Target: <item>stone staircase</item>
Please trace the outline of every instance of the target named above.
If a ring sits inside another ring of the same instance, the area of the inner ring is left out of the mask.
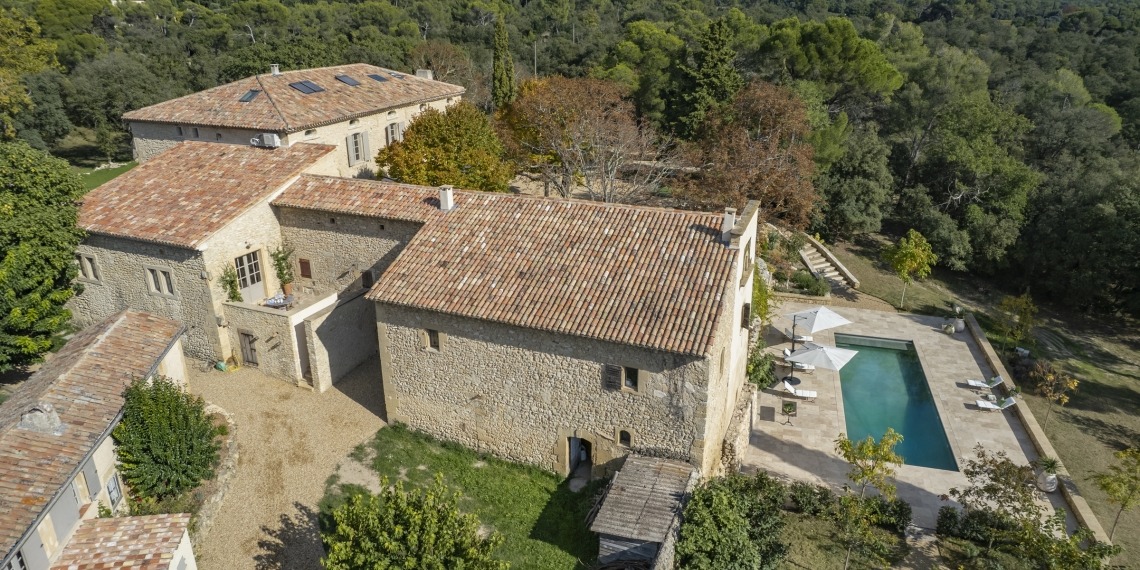
[[[801,256],[810,269],[815,273],[822,276],[830,281],[846,287],[856,288],[858,284],[850,281],[834,266],[820,250],[818,246],[809,242],[800,250]]]

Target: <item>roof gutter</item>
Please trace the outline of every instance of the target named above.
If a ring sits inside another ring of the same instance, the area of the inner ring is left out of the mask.
[[[46,515],[55,505],[63,494],[64,486],[61,486],[47,503],[33,522],[28,526],[12,548],[0,562],[0,567],[3,567],[14,559],[15,555],[26,542],[34,530],[38,528]],[[121,408],[92,446],[67,477],[64,485],[73,480],[91,458],[98,447],[111,433],[120,422],[125,411]],[[171,341],[156,360],[144,377],[153,376],[157,371],[159,365],[186,332],[187,328],[183,323]],[[65,545],[61,543],[61,552]]]

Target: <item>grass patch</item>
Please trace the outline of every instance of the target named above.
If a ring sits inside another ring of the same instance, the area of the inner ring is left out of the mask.
[[[132,161],[114,168],[105,168],[97,170],[75,168],[75,171],[79,173],[81,179],[86,189],[91,190],[105,183],[137,166],[137,162]]]
[[[782,541],[789,545],[789,552],[781,568],[788,570],[801,570],[808,568],[813,570],[842,569],[846,551],[836,540],[838,529],[836,523],[828,517],[816,517],[790,512],[785,514],[786,525],[782,534]],[[881,528],[875,528],[874,532],[893,544],[890,560],[892,566],[901,561],[907,554],[907,547],[904,540],[897,535]],[[865,558],[853,553],[850,568],[874,568],[878,566]]]
[[[571,492],[562,477],[536,468],[511,463],[481,454],[458,445],[441,442],[398,425],[381,429],[369,444],[374,452],[372,468],[378,475],[422,486],[431,482],[436,473],[442,473],[446,484],[461,495],[461,508],[478,516],[481,522],[504,535],[506,542],[495,552],[498,557],[511,563],[512,568],[572,569],[588,567],[597,558],[598,538],[586,528],[585,519],[605,481],[595,481],[578,493]],[[328,522],[328,513],[352,494],[368,491],[356,485],[340,485],[330,480],[329,488],[320,505],[322,526]],[[353,456],[365,456],[354,451]]]

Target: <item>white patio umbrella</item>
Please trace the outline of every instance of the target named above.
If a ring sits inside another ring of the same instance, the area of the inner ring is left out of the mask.
[[[824,306],[819,307],[786,315],[792,322],[792,350],[795,351],[795,340],[797,327],[803,326],[811,334],[819,331],[852,323],[851,321]]]
[[[805,343],[804,348],[786,357],[787,361],[812,365],[816,367],[832,370],[839,370],[844,366],[856,355],[858,351],[829,346],[825,346],[812,343]]]

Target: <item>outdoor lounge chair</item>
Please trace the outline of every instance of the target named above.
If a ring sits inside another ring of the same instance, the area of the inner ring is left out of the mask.
[[[985,400],[977,400],[976,405],[981,409],[987,411],[1001,411],[1014,406],[1017,402],[1012,397],[1008,397],[997,403],[995,403]]]
[[[816,368],[814,365],[786,360],[792,353],[790,349],[786,348],[783,351],[785,365],[789,366],[796,370],[807,372],[814,372]]]
[[[797,341],[795,342],[808,342],[813,341],[813,337],[809,335],[795,335],[793,339],[793,335],[789,329],[786,328],[782,331],[786,339]]]
[[[817,397],[817,391],[801,390],[795,388],[786,381],[782,383],[784,391],[796,397],[810,401],[814,401]]]
[[[1004,382],[1004,378],[1000,375],[996,375],[988,381],[973,379],[966,380],[969,387],[976,390],[993,389]]]

